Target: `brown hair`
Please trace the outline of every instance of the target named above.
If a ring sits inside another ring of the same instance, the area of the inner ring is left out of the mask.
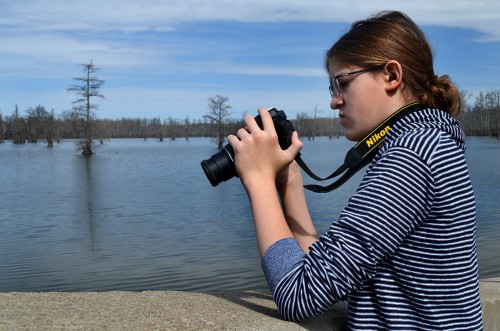
[[[328,72],[329,62],[332,58],[341,63],[357,65],[366,68],[372,68],[382,66],[390,60],[396,60],[401,64],[403,72],[403,79],[406,89],[417,98],[424,107],[437,108],[447,112],[454,117],[458,116],[461,106],[461,98],[460,93],[447,75],[437,77],[434,72],[432,50],[423,32],[410,18],[401,12],[391,11],[380,13],[367,19],[353,23],[350,30],[343,35],[326,53],[325,65]]]

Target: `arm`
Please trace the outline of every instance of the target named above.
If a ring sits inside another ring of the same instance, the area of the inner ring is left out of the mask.
[[[253,215],[258,247],[260,256],[262,257],[265,251],[274,243],[284,238],[292,238],[293,234],[288,226],[280,205],[274,184],[272,183],[261,183],[254,189],[249,186],[246,187]]]
[[[263,129],[260,128],[251,116],[244,118],[248,128],[238,130],[237,136],[231,135],[227,138],[235,151],[235,165],[239,176],[247,192],[253,215],[260,256],[273,244],[280,239],[293,237],[282,210],[276,189],[275,181],[278,173],[291,163],[302,146],[295,131],[292,137],[292,144],[287,150],[283,151],[278,144],[278,139],[271,116],[265,108],[260,108],[259,113],[262,119]]]
[[[313,243],[318,240],[318,236],[310,215],[305,197],[302,176],[298,165],[295,161],[280,172],[276,180],[276,184],[281,200],[282,206],[287,223],[295,238],[305,253],[309,253],[309,246]]]

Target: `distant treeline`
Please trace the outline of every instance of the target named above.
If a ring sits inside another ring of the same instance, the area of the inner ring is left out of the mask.
[[[49,146],[55,141],[62,139],[68,139],[81,138],[84,123],[80,116],[69,111],[58,115],[54,114],[54,110],[50,111],[46,110],[44,106],[40,105],[27,109],[22,114],[16,105],[11,115],[5,116],[0,113],[0,142],[11,139],[15,144],[34,143],[41,139],[48,142]],[[157,118],[148,119],[144,118],[124,118],[115,120],[105,119],[93,119],[94,137],[98,139],[125,138],[142,138],[169,139],[174,140],[180,138],[188,139],[192,137],[216,137],[218,132],[218,126],[207,119],[192,120],[188,118],[182,120],[171,118],[164,120]],[[500,137],[500,90],[493,90],[489,92],[479,94],[473,105],[467,102],[467,93],[463,93],[464,97],[463,107],[459,118],[466,135]],[[338,118],[321,118],[304,112],[299,114],[294,118],[289,118],[300,134],[302,138],[314,139],[315,136],[340,136],[344,134]],[[236,132],[243,124],[243,119],[230,119],[224,123],[224,129],[227,134]]]
[[[491,136],[500,139],[500,90],[494,90],[484,93],[482,92],[477,96],[473,105],[466,102],[471,95],[465,92],[461,92],[465,100],[463,109],[459,117],[459,120],[466,134],[466,135],[477,136]]]

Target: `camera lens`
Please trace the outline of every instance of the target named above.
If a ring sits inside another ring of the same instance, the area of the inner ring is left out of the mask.
[[[234,156],[234,152],[230,144],[228,144],[223,147],[221,151],[213,155],[209,159],[201,161],[201,165],[204,171],[212,186],[217,186],[221,182],[226,181],[236,176],[236,171],[233,158]]]

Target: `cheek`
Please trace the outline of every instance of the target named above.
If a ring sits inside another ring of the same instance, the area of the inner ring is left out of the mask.
[[[370,87],[363,90],[356,90],[356,95],[351,99],[353,102],[350,106],[355,124],[354,126],[356,133],[358,139],[362,139],[377,125],[383,121],[379,119],[378,111],[376,106],[378,99],[374,88]]]
[[[373,110],[369,107],[359,107],[352,111],[354,112],[351,117],[352,125],[345,136],[349,139],[358,141],[362,139],[373,129],[375,125],[373,117]]]

